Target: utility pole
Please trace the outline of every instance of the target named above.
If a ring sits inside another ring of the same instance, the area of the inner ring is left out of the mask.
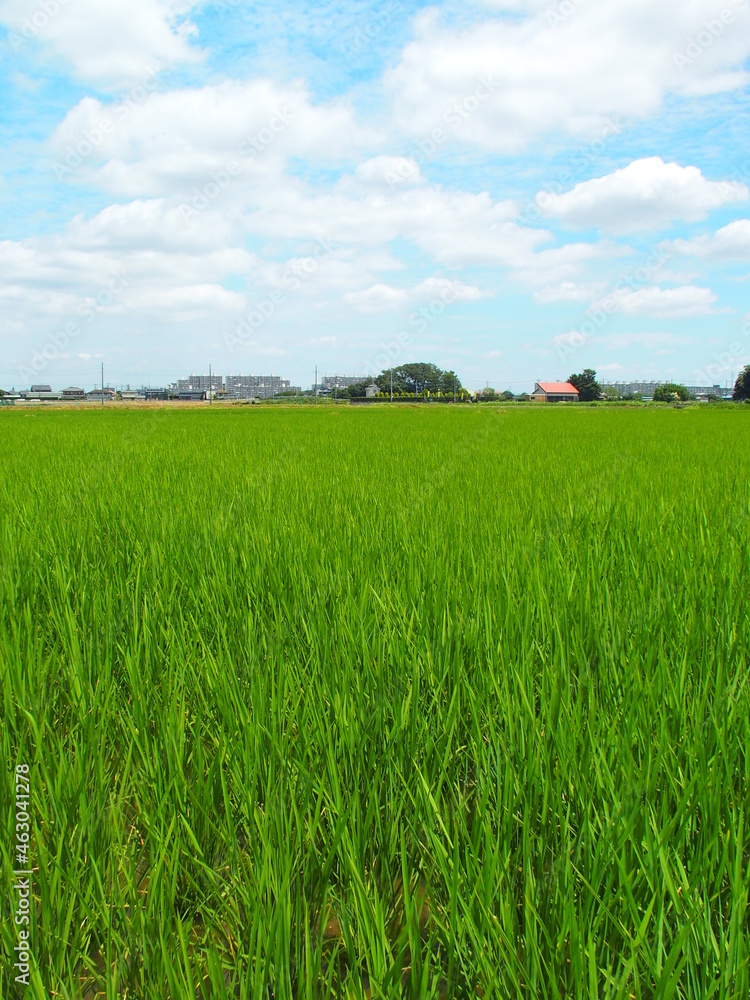
[[[393,368],[391,368],[390,373],[390,403],[394,402],[393,401]]]
[[[315,405],[317,405],[318,391],[318,369],[316,364],[315,369],[315,384],[314,388],[315,400]]]

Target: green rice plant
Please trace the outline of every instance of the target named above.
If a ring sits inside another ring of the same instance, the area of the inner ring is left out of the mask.
[[[750,995],[750,422],[742,409],[301,407],[8,412],[0,416],[0,696],[2,700],[0,997],[275,998],[371,997],[744,1000]],[[24,994],[14,973],[15,765],[31,767],[32,983]]]

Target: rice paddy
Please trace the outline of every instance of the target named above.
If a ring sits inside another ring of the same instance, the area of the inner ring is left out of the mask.
[[[750,412],[736,408],[374,407],[0,413],[0,680],[2,699],[0,996],[176,998],[432,997],[747,1000],[750,988]],[[16,765],[30,766],[30,986],[15,983]]]

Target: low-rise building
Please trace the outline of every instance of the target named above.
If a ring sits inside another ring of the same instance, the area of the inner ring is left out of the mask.
[[[532,398],[541,402],[579,402],[579,390],[569,382],[537,382],[535,385]]]
[[[116,398],[116,390],[111,387],[106,387],[102,388],[97,388],[86,393],[86,400],[92,402],[101,402],[114,401]]]
[[[60,393],[53,392],[51,386],[47,385],[32,385],[30,390],[20,392],[19,397],[24,400],[31,401],[42,401],[46,400],[53,401],[58,400],[62,398]]]
[[[86,393],[84,389],[77,387],[69,387],[64,389],[63,389],[61,394],[64,399],[85,399]]]

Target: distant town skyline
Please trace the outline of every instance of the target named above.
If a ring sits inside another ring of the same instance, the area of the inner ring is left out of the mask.
[[[657,18],[646,0],[583,4],[557,0],[461,0],[329,5],[133,0],[128,4],[6,1],[0,8],[2,163],[0,189],[0,385],[97,383],[102,360],[112,384],[159,383],[194,370],[281,373],[295,385],[311,385],[315,373],[376,372],[392,364],[425,359],[460,373],[466,386],[526,387],[592,366],[604,380],[645,379],[727,384],[750,359],[750,160],[747,153],[750,68],[750,4],[745,0],[662,0]]]
[[[297,385],[277,374],[264,374],[246,375],[209,372],[195,372],[188,376],[156,382],[124,383],[114,384],[110,381],[105,381],[102,372],[99,381],[88,390],[83,384],[56,385],[40,382],[27,386],[10,387],[15,392],[50,392],[75,399],[91,391],[115,390],[135,393],[144,390],[166,389],[175,393],[192,391],[228,394],[232,398],[269,398],[285,392],[311,392],[318,388],[323,394],[330,394],[355,384],[370,381],[370,376],[338,373],[321,375],[309,386]],[[602,387],[618,389],[623,395],[649,395],[656,385],[665,383],[674,379],[641,380],[600,380]],[[729,399],[735,380],[730,383],[703,382],[699,383],[681,382],[698,398],[704,398],[708,395],[719,395]],[[536,380],[531,390],[523,382],[523,387],[489,382],[478,388],[467,386],[456,372],[463,387],[473,394],[481,394],[487,387],[499,392],[511,389],[516,396],[534,392],[540,380]]]

